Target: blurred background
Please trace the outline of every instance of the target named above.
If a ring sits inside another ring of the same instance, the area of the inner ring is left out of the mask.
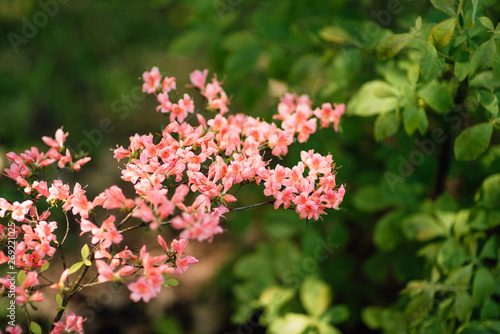
[[[228,0],[173,1],[165,0],[99,1],[91,0],[0,0],[0,160],[10,151],[22,151],[33,145],[42,147],[41,136],[52,136],[61,125],[70,134],[66,143],[76,153],[88,153],[93,159],[78,174],[63,176],[86,186],[91,197],[113,184],[124,185],[111,151],[117,145],[127,146],[130,135],[158,132],[168,119],[155,112],[156,100],[141,93],[143,72],[157,65],[163,75],[176,76],[178,91],[183,91],[190,71],[207,68],[224,80],[224,89],[232,96],[230,113],[241,112],[270,121],[280,96],[286,91],[310,95],[317,105],[327,102],[346,103],[363,82],[380,75],[374,47],[392,32],[407,31],[421,14],[437,20],[442,16],[427,1],[315,0],[276,1]],[[402,242],[402,236],[394,232],[386,239],[400,246],[389,251],[379,251],[373,239],[374,222],[391,206],[412,207],[427,194],[437,168],[437,159],[426,159],[410,178],[420,181],[403,183],[394,191],[376,187],[389,163],[408,150],[414,141],[403,133],[379,146],[373,139],[372,119],[344,116],[339,134],[330,129],[321,129],[306,144],[295,144],[281,164],[292,165],[298,160],[300,151],[313,148],[321,154],[331,153],[340,168],[336,179],[348,189],[341,211],[327,213],[323,220],[306,224],[294,212],[262,207],[227,214],[224,235],[218,235],[211,244],[191,241],[187,251],[201,261],[181,277],[179,286],[169,288],[150,304],[130,302],[126,291],[90,289],[69,307],[90,319],[84,324],[89,333],[264,333],[262,293],[272,287],[294,292],[278,305],[288,310],[303,310],[297,292],[310,277],[320,280],[325,293],[331,295],[336,327],[344,333],[369,333],[369,329],[361,319],[361,310],[370,305],[386,307],[395,303],[407,281],[423,277],[423,258],[412,256],[420,246],[417,242]],[[265,200],[258,186],[248,186],[239,198],[245,206]],[[0,196],[19,201],[22,196],[5,176],[0,176]],[[49,309],[39,313],[40,319],[51,318]],[[490,14],[499,15],[497,5],[490,8]],[[143,242],[155,243],[146,233]]]

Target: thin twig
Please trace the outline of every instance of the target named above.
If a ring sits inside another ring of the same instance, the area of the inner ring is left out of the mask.
[[[274,200],[270,200],[270,201],[254,204],[242,207],[240,207],[229,209],[230,212],[235,211],[251,208],[263,205],[270,204],[274,203],[276,201]]]
[[[133,230],[138,228],[147,226],[147,224],[143,222],[140,223],[140,224],[129,227],[118,231],[118,233],[122,234],[123,233]]]
[[[29,318],[29,313],[27,309],[27,305],[25,302],[24,307],[26,318],[26,319],[28,326],[27,325],[29,333],[32,334],[30,317]]]
[[[134,207],[130,213],[118,224],[118,227],[122,226],[124,224],[131,218],[133,213],[137,208],[137,207],[138,206]]]
[[[57,246],[59,250],[61,255],[61,259],[64,270],[67,268],[63,248],[63,244],[65,241],[69,232],[69,220],[66,212],[64,213],[66,220],[66,231],[62,241],[59,243],[57,243]]]

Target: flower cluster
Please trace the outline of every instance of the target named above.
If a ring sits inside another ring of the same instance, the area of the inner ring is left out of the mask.
[[[134,196],[127,197],[125,189],[113,184],[93,198],[89,198],[84,187],[78,183],[71,185],[58,178],[48,182],[42,179],[40,170],[56,162],[58,167],[78,171],[91,158],[75,159],[64,145],[68,135],[62,128],[57,130],[54,138],[42,137],[49,149],[42,153],[35,147],[18,155],[12,152],[6,154],[11,165],[3,173],[15,181],[29,199],[12,202],[0,197],[0,217],[8,220],[9,232],[6,226],[0,224],[0,240],[4,244],[13,237],[18,241],[13,251],[6,254],[0,249],[0,263],[10,263],[26,276],[15,287],[15,299],[18,304],[34,303],[43,300],[39,278],[46,279],[49,287],[58,291],[59,307],[51,333],[83,332],[83,318],[72,313],[63,313],[66,305],[75,292],[91,285],[109,282],[128,285],[131,300],[148,302],[170,283],[169,275],[180,275],[199,260],[183,253],[190,239],[213,241],[214,235],[223,233],[221,222],[237,200],[236,192],[247,183],[263,184],[264,194],[276,208],[295,209],[301,219],[317,220],[329,209],[338,209],[344,197],[345,187],[336,183],[336,166],[331,155],[322,156],[312,150],[301,152],[301,161],[291,168],[273,164],[273,157],[284,157],[293,141],[304,142],[320,127],[329,127],[332,123],[336,132],[345,106],[326,103],[316,109],[306,95],[286,94],[278,105],[277,123],[239,114],[225,116],[230,100],[216,75],[207,83],[208,70],[192,72],[190,76],[191,84],[203,97],[203,106],[195,110],[193,97],[187,94],[178,95],[175,77],[165,77],[155,68],[143,74],[143,92],[156,95],[159,104],[156,110],[169,117],[170,121],[159,134],[133,135],[127,148],[120,146],[114,149],[114,159],[126,161],[121,171],[121,178],[133,185]],[[62,253],[64,269],[58,282],[50,282],[40,273],[46,269],[57,250],[62,248],[70,227],[70,216],[79,224],[79,235],[87,240],[81,252],[82,260],[67,267]],[[157,233],[157,240],[164,252],[159,255],[150,253],[144,244],[138,253],[130,250],[124,234],[145,227]],[[179,238],[173,238],[169,246],[162,236],[160,227],[168,224],[179,231]],[[67,219],[66,224],[48,220],[52,210],[61,207]],[[1,290],[12,289],[12,278],[8,276],[0,278]],[[97,282],[83,280],[88,269],[95,266]],[[65,225],[66,233],[62,240],[57,240],[55,230]],[[72,282],[67,278],[80,270],[77,280]],[[96,215],[104,209],[109,212],[104,219]],[[135,220],[135,225],[124,226]]]

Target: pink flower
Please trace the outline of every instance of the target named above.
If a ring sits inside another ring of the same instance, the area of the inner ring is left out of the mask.
[[[2,198],[0,198],[0,217],[4,217],[6,212],[8,211],[12,211],[12,204],[9,203],[6,199]]]
[[[19,326],[21,325],[16,325],[15,327],[8,325],[5,330],[6,333],[15,334],[22,334],[23,332],[21,327]]]
[[[311,196],[305,193],[301,193],[300,195],[296,197],[293,201],[296,205],[296,211],[301,219],[309,219],[313,218],[314,220],[318,220],[320,214],[326,214],[323,210],[324,206],[320,204],[318,197]]]
[[[50,286],[50,289],[60,289],[64,287],[64,284],[67,279],[67,278],[69,274],[69,267],[62,272],[60,279],[58,283],[55,283]]]
[[[334,103],[334,110],[330,103],[324,103],[321,108],[322,109],[317,108],[314,112],[315,116],[320,119],[320,123],[322,127],[328,127],[333,121],[335,131],[338,132],[338,124],[339,126],[341,116],[345,113],[345,104],[338,104]]]
[[[77,160],[73,165],[72,163],[71,168],[75,171],[80,171],[81,167],[82,166],[91,160],[91,158],[89,157],[84,157],[84,158]]]
[[[80,334],[84,334],[83,327],[83,323],[86,319],[80,316],[76,316],[75,314],[70,312],[71,313],[65,313],[65,320],[64,322],[61,320],[55,323],[54,322],[54,327],[50,334],[76,333]]]
[[[129,150],[123,148],[123,146],[118,147],[117,145],[117,147],[114,151],[114,156],[113,156],[116,160],[120,161],[121,159],[130,157],[131,153]]]
[[[188,269],[189,265],[197,263],[199,261],[191,255],[181,258],[181,257],[188,242],[188,240],[184,239],[177,240],[175,239],[172,241],[170,249],[168,248],[166,243],[162,236],[158,235],[157,239],[159,244],[168,252],[175,252],[175,256],[176,260],[175,267],[174,275],[175,274],[179,275],[183,273]]]
[[[162,88],[162,92],[167,93],[171,91],[176,89],[176,81],[175,77],[165,77],[161,85]]]
[[[208,74],[208,69],[204,69],[202,73],[200,70],[196,70],[191,73],[189,77],[191,82],[194,86],[200,90],[204,90],[205,86],[206,79]]]
[[[118,186],[114,185],[109,188],[105,190],[106,198],[105,202],[103,204],[103,208],[110,209],[123,209],[121,208],[131,209],[134,205],[134,201],[131,199],[127,199],[123,194],[122,190]]]
[[[62,127],[56,131],[55,135],[55,139],[46,136],[42,137],[42,140],[49,146],[57,151],[57,150],[61,149],[64,145],[66,138],[69,134],[67,131],[65,134]]]
[[[105,261],[101,260],[96,260],[96,265],[99,273],[98,280],[100,282],[112,281],[114,282],[121,279],[122,276],[127,276],[133,273],[136,269],[132,266],[126,265],[121,268],[115,273],[113,272],[112,267],[108,265]]]
[[[37,197],[37,198],[41,196],[49,197],[50,195],[50,194],[47,183],[46,181],[34,181],[31,187],[31,188],[36,190],[39,194]]]
[[[79,214],[83,218],[88,218],[88,213],[93,207],[92,203],[89,201],[85,195],[85,190],[83,190],[80,184],[76,183],[74,187],[73,194],[67,198],[67,202],[63,205],[63,209],[67,211],[71,209],[74,215]]]
[[[26,276],[26,278],[21,285],[22,288],[28,288],[37,285],[39,285],[38,274],[36,271],[30,271]]]
[[[194,111],[194,103],[193,101],[188,94],[184,94],[184,95],[183,99],[180,99],[177,104],[172,104],[170,114],[170,121],[173,122],[176,118],[179,122],[183,122],[186,117],[187,117],[188,113],[193,113]]]
[[[288,147],[293,141],[293,135],[289,132],[282,131],[278,131],[277,133],[270,136],[269,140],[269,144],[272,149],[272,154],[276,156],[285,155],[288,153]]]
[[[12,179],[21,186],[26,187],[30,186],[29,185],[25,178],[29,175],[30,171],[24,163],[16,164],[18,163],[14,163],[12,164],[11,164],[10,168],[5,168],[4,171],[4,175]]]
[[[48,196],[47,201],[55,200],[59,200],[64,201],[69,197],[70,186],[68,184],[64,184],[61,180],[55,180],[52,185],[48,190],[49,190],[50,196]]]
[[[29,211],[33,203],[31,200],[27,200],[21,203],[17,202],[17,201],[12,204],[12,218],[17,221],[21,222],[24,221],[25,217],[24,217]]]
[[[156,111],[161,111],[159,112],[165,113],[170,112],[172,109],[173,104],[171,103],[167,94],[165,93],[159,93],[157,97],[158,102],[160,102],[160,105],[156,107]]]
[[[156,90],[160,87],[161,77],[162,77],[157,67],[155,65],[150,72],[145,71],[142,76],[144,81],[142,89],[142,91],[148,93],[146,94],[151,94],[156,92]]]
[[[130,298],[132,300],[135,302],[139,302],[141,299],[145,302],[149,302],[151,298],[154,298],[157,294],[152,284],[146,278],[141,276],[137,281],[132,283],[128,284],[128,289],[131,291]]]
[[[39,291],[35,291],[34,294],[33,292],[29,298],[29,301],[32,302],[39,302],[43,300],[44,299],[44,295]]]

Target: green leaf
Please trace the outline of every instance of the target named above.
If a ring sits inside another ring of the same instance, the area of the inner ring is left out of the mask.
[[[320,279],[312,276],[305,279],[300,288],[299,296],[302,304],[307,313],[313,316],[317,317],[324,313],[328,308],[331,302],[331,293],[330,286]]]
[[[163,315],[159,315],[159,316],[152,319],[152,333],[157,334],[183,334],[184,330],[180,324],[180,320],[174,316]]]
[[[361,313],[361,318],[363,322],[368,328],[373,330],[378,329],[381,327],[381,317],[383,310],[382,308],[374,306],[370,306],[363,309]]]
[[[479,18],[480,23],[488,29],[492,31],[496,30],[495,29],[493,24],[491,20],[487,17],[483,17],[485,16]]]
[[[492,63],[495,56],[496,49],[496,45],[494,39],[490,39],[479,46],[474,52],[471,56],[470,63],[470,71],[469,76],[475,73],[477,69],[491,67]]]
[[[436,48],[430,43],[425,43],[420,60],[420,66],[421,79],[424,83],[432,81],[440,75],[444,64],[444,59],[438,56]]]
[[[459,210],[456,215],[455,222],[453,228],[454,235],[457,237],[460,237],[469,233],[470,231],[470,225],[468,224],[469,214],[469,210]]]
[[[236,51],[231,53],[227,58],[225,62],[225,70],[230,73],[245,74],[253,72],[260,56],[262,52],[262,48],[258,45],[254,44],[250,44]]]
[[[397,88],[383,81],[376,80],[364,83],[355,95],[351,98],[346,109],[349,114],[366,117],[395,110],[399,104],[397,96],[398,92]]]
[[[179,284],[178,280],[174,279],[175,278],[170,278],[165,281],[165,284],[168,286],[175,286],[179,285]]]
[[[474,27],[475,23],[475,17],[477,12],[478,4],[479,0],[471,0],[473,6],[472,17],[472,24]]]
[[[319,31],[319,33],[320,37],[325,40],[333,43],[340,44],[351,44],[353,40],[352,36],[345,30],[339,27],[332,26],[328,26],[323,28]]]
[[[469,320],[471,316],[473,307],[473,302],[472,298],[468,292],[464,291],[458,291],[457,294],[455,301],[455,311],[458,319],[462,321],[463,322],[465,322]]]
[[[431,215],[423,213],[418,213],[412,215],[408,217],[402,221],[402,229],[403,233],[408,240],[426,241],[431,240],[437,237],[442,236],[446,233],[439,225]]]
[[[414,34],[407,33],[402,34],[396,34],[390,36],[377,46],[377,53],[380,60],[383,60],[392,58],[404,48],[409,42],[415,38]]]
[[[456,15],[455,2],[454,0],[431,0],[432,5],[436,8],[451,16],[455,16]]]
[[[417,93],[425,102],[429,106],[434,110],[439,113],[443,114],[447,112],[452,108],[454,104],[452,95],[448,87],[442,85],[435,82],[431,82],[423,86]]]
[[[32,333],[35,334],[42,334],[42,330],[40,325],[33,321],[31,321],[30,324],[30,328]]]
[[[472,294],[473,301],[475,306],[481,306],[485,304],[491,297],[495,290],[495,286],[496,284],[495,279],[491,272],[485,267],[481,266],[477,270],[473,281]]]
[[[450,42],[454,32],[456,24],[456,18],[450,18],[438,24],[432,29],[428,39],[428,41],[437,47],[442,49],[447,46]]]
[[[89,249],[88,244],[86,244],[82,247],[81,252],[82,258],[85,259],[88,257],[89,253]]]
[[[415,23],[415,28],[416,30],[420,30],[422,26],[422,20],[421,16],[418,16]]]
[[[480,205],[487,208],[498,208],[500,204],[500,174],[494,174],[487,177],[483,182],[481,187],[481,191],[479,201]]]
[[[304,332],[311,322],[309,318],[303,314],[291,313],[287,313],[284,317],[277,319],[272,322],[268,328],[268,332],[271,334],[300,334]]]
[[[69,270],[69,274],[71,274],[77,271],[81,268],[84,263],[85,262],[82,261],[78,262],[72,265]]]
[[[317,327],[319,334],[342,334],[342,332],[341,331],[325,322],[319,322],[318,326]]]
[[[367,212],[375,212],[380,210],[386,208],[389,204],[385,199],[382,194],[379,185],[366,185],[359,188],[353,195],[352,201],[355,208],[360,211]]]
[[[470,321],[470,322],[463,324],[456,333],[459,334],[492,334],[487,328],[484,324],[477,321]]]
[[[387,113],[379,114],[375,121],[374,128],[374,136],[376,141],[380,141],[396,134],[399,128],[399,119],[397,116],[396,112],[391,112]]]
[[[446,273],[453,269],[460,267],[467,257],[465,252],[459,244],[455,240],[450,238],[445,241],[442,246],[438,254],[437,262],[443,270]]]
[[[443,222],[447,229],[447,231],[450,231],[452,225],[455,219],[456,213],[458,206],[453,196],[448,193],[443,193],[445,194],[440,195],[436,201],[436,205],[435,209],[436,215],[439,218],[441,222]]]
[[[349,318],[350,314],[349,308],[345,305],[337,305],[330,308],[321,316],[321,320],[334,325],[337,324],[341,323],[345,321]]]
[[[468,286],[471,280],[472,276],[473,268],[473,264],[469,264],[451,271],[445,281],[445,284],[449,285],[458,286]]]
[[[63,301],[63,297],[62,297],[61,293],[58,293],[56,296],[56,301],[58,306],[62,306]]]
[[[471,79],[469,81],[469,86],[472,87],[479,87],[484,88],[490,91],[492,91],[500,87],[500,81],[494,79],[494,75],[493,71],[487,70],[476,75]]]
[[[83,259],[83,264],[84,262],[85,266],[89,267],[93,264],[92,263],[89,259],[85,259],[84,261]]]
[[[227,51],[234,52],[245,47],[249,45],[257,45],[258,43],[257,39],[254,34],[246,30],[242,31],[237,31],[228,35],[228,36],[223,39],[222,45]]]
[[[380,250],[385,251],[389,251],[395,248],[399,244],[403,241],[403,239],[400,230],[400,223],[403,216],[401,212],[391,211],[378,220],[375,226],[373,234],[374,243]]]
[[[403,120],[404,128],[407,134],[411,136],[418,129],[420,122],[420,114],[417,106],[413,105],[409,105],[404,108],[403,115]]]
[[[492,330],[496,334],[500,333],[500,321],[488,321],[486,322],[485,322],[488,329]]]
[[[207,32],[200,30],[196,30],[194,31],[190,31],[183,34],[179,37],[173,40],[169,45],[169,51],[175,54],[184,55],[189,55],[194,53],[199,48],[203,45],[207,38]]]
[[[488,258],[494,260],[498,257],[498,251],[500,247],[500,243],[499,239],[500,237],[497,235],[492,235],[487,241],[484,245],[481,252],[479,256],[481,258]]]
[[[281,306],[291,299],[295,293],[293,289],[287,289],[277,286],[273,286],[263,291],[259,298],[259,304],[265,307],[272,306],[276,308]]]
[[[252,277],[263,268],[269,268],[271,264],[269,258],[265,257],[261,254],[257,253],[253,253],[245,256],[239,259],[233,267],[233,274],[238,278],[247,278]]]
[[[498,318],[500,314],[500,309],[499,305],[493,300],[491,299],[486,302],[486,304],[481,308],[480,317],[483,320],[489,319],[494,320],[498,319]]]
[[[484,90],[479,89],[481,90],[478,90],[479,97],[479,101],[487,111],[491,114],[492,118],[496,118],[498,114],[499,109],[498,106],[498,100],[495,94],[491,92]]]
[[[460,82],[464,80],[466,78],[470,71],[470,66],[469,60],[470,56],[468,52],[466,51],[461,50],[459,51],[458,51],[454,58],[455,58],[454,72],[456,79]]]
[[[408,304],[405,310],[405,314],[410,317],[414,321],[420,321],[428,317],[431,310],[434,299],[434,294],[427,291],[425,291],[414,296]]]
[[[493,69],[493,80],[498,82],[499,80],[500,82],[500,54],[496,54],[494,58],[492,67]]]
[[[20,270],[17,274],[17,280],[20,285],[25,281],[26,277],[26,273],[22,270]]]
[[[40,274],[41,273],[48,269],[50,265],[50,262],[47,262],[43,264],[40,270]]]
[[[457,160],[468,161],[476,159],[488,148],[493,129],[493,123],[481,123],[468,128],[465,130],[456,138],[454,146],[455,156]]]
[[[420,121],[418,127],[418,129],[421,135],[423,135],[425,134],[428,127],[428,120],[427,115],[423,107],[418,109],[419,113],[419,117]]]

